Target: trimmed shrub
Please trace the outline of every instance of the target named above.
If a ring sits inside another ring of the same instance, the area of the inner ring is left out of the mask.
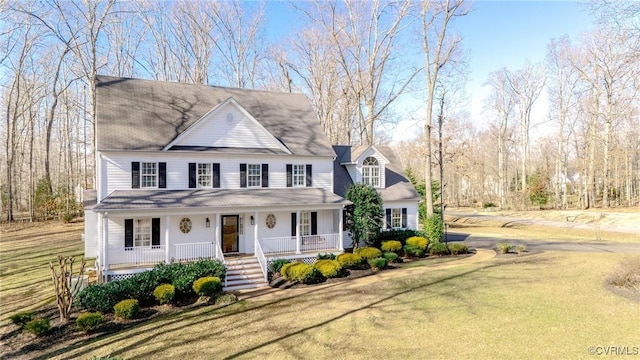
[[[466,244],[456,243],[452,243],[447,245],[450,253],[453,255],[467,254],[469,252],[469,248]]]
[[[406,240],[406,244],[412,246],[417,247],[424,251],[427,247],[430,241],[423,237],[414,236],[407,239]]]
[[[505,243],[498,243],[496,244],[496,248],[501,254],[505,254],[508,253],[512,250],[513,246],[511,244]]]
[[[10,319],[14,324],[19,326],[22,327],[28,322],[32,320],[33,320],[34,316],[33,312],[20,312],[11,316]]]
[[[331,278],[339,276],[341,272],[342,267],[338,261],[330,259],[324,259],[318,260],[312,266],[326,278]]]
[[[387,260],[385,258],[377,257],[379,258],[368,259],[367,261],[370,266],[374,268],[381,269],[385,268],[387,264]]]
[[[431,243],[440,242],[442,239],[444,232],[444,225],[441,218],[439,214],[435,214],[426,218],[424,225],[424,229],[426,236]]]
[[[376,258],[378,258],[382,256],[382,251],[374,247],[363,247],[355,250],[355,253],[365,260]]]
[[[204,277],[196,280],[193,284],[193,291],[197,294],[201,296],[214,296],[222,291],[222,281],[217,277]]]
[[[103,315],[99,312],[92,313],[83,313],[78,316],[76,320],[76,324],[79,330],[86,332],[91,331],[99,327],[104,321]]]
[[[286,264],[291,263],[291,260],[287,259],[275,259],[270,262],[269,269],[270,273],[279,273],[281,272],[281,268]]]
[[[320,276],[316,269],[311,265],[305,263],[298,262],[294,263],[289,266],[289,264],[285,265],[281,270],[281,274],[286,280],[293,281],[297,281],[303,283],[312,283],[316,281]]]
[[[329,253],[325,254],[318,254],[317,259],[320,260],[335,260],[336,256],[336,255],[332,253]]]
[[[93,284],[82,290],[76,298],[76,305],[85,310],[92,312],[99,311],[103,313],[112,312],[115,304],[126,299],[137,299],[141,305],[152,305],[156,300],[153,293],[156,287],[164,283],[173,284],[175,291],[174,300],[187,298],[193,294],[192,285],[195,280],[202,277],[213,276],[224,279],[226,275],[226,266],[221,261],[205,259],[190,263],[157,264],[151,271],[139,273],[126,280],[117,280],[102,284]]]
[[[438,242],[431,245],[429,249],[429,254],[432,255],[440,256],[449,255],[449,250],[445,244],[441,243]]]
[[[175,287],[170,284],[161,284],[154,289],[153,294],[156,300],[161,304],[166,304],[170,303],[173,299],[175,295]]]
[[[388,241],[383,241],[381,245],[381,250],[384,252],[389,252],[396,253],[402,250],[402,244],[400,241],[394,240],[386,240]]]
[[[398,240],[404,245],[407,238],[415,236],[424,236],[426,235],[422,232],[415,230],[408,229],[404,230],[400,229],[392,229],[390,230],[385,230],[380,232],[374,240],[374,244],[373,246],[377,247],[381,246],[381,243],[386,240]]]
[[[26,322],[23,328],[27,331],[37,336],[42,336],[48,333],[51,327],[50,324],[50,320],[47,318],[42,318],[38,319],[34,319]]]
[[[393,252],[385,252],[383,256],[387,261],[387,263],[392,263],[397,262],[398,258],[399,260],[399,255]]]
[[[358,254],[350,253],[344,253],[337,256],[336,259],[341,266],[341,267],[346,269],[351,268],[357,267],[361,265],[363,261],[362,257]]]
[[[127,299],[119,302],[114,306],[115,316],[126,319],[131,319],[136,318],[140,311],[140,308],[138,300],[134,299]]]
[[[419,247],[412,245],[406,244],[403,249],[405,253],[406,256],[413,257],[420,257],[424,255],[424,250]]]

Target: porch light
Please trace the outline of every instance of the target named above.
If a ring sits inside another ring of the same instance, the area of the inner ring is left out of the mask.
[[[210,226],[210,219],[207,217],[205,221],[205,224],[208,229]]]
[[[254,216],[250,216],[250,219],[251,225],[255,225],[255,221]]]

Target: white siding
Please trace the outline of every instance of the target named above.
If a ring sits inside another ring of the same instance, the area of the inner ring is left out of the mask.
[[[131,165],[132,161],[147,162],[167,162],[167,189],[188,189],[188,163],[192,162],[213,163],[220,163],[221,181],[221,188],[240,189],[240,180],[239,163],[269,163],[269,188],[286,188],[286,164],[312,164],[313,187],[326,189],[332,191],[333,164],[331,158],[317,157],[276,156],[260,155],[243,156],[239,155],[202,153],[171,152],[149,153],[125,153],[119,152],[115,153],[103,154],[102,163],[105,170],[101,180],[101,199],[115,190],[124,190],[131,189]]]
[[[418,229],[418,202],[402,201],[395,201],[393,202],[385,202],[383,205],[386,211],[387,208],[407,208],[407,228],[412,229]]]
[[[280,149],[281,145],[269,132],[256,121],[237,108],[234,104],[229,103],[209,113],[184,134],[174,145],[193,146],[220,147],[243,148],[259,148]]]
[[[88,258],[97,257],[99,249],[98,248],[99,244],[98,217],[100,215],[90,210],[86,210],[84,217],[84,244],[85,248],[84,252],[85,254],[84,256]]]

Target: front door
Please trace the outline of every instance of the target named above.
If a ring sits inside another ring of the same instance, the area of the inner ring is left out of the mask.
[[[239,244],[239,215],[222,215],[222,248],[224,253],[237,253],[239,250],[238,246]]]

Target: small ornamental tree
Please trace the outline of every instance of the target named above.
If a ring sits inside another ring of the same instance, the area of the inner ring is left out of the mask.
[[[347,216],[346,222],[346,226],[350,233],[353,240],[353,247],[357,248],[359,242],[363,240],[365,244],[370,245],[382,228],[384,215],[383,203],[381,198],[376,189],[371,186],[364,184],[354,184],[348,190],[346,194],[346,199],[352,202],[352,206],[348,207],[346,212]]]

